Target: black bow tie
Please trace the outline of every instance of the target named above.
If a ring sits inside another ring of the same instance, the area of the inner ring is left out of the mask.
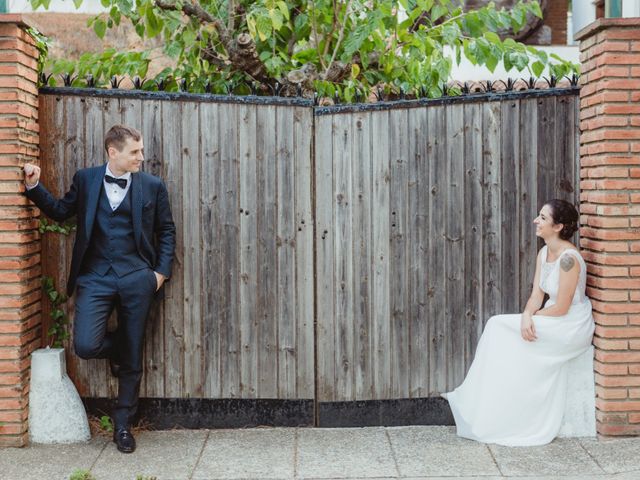
[[[120,188],[125,189],[127,185],[127,179],[123,178],[115,178],[109,175],[105,175],[105,181],[108,183],[113,183],[117,184]]]

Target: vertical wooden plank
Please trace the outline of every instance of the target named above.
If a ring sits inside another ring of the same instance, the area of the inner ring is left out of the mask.
[[[91,108],[91,112],[87,112],[85,127],[86,143],[85,147],[87,167],[97,166],[107,162],[108,158],[104,149],[104,135],[112,125],[123,122],[119,99],[95,99],[95,103],[86,98],[86,106]],[[91,384],[95,392],[105,392],[100,394],[96,393],[95,396],[101,397],[105,396],[113,398],[117,396],[118,388],[117,379],[110,374],[107,360],[89,360],[88,365],[91,378]],[[108,331],[114,331],[117,327],[117,314],[114,308],[108,322]]]
[[[190,397],[202,397],[204,389],[204,370],[202,341],[203,331],[200,293],[202,282],[200,229],[196,221],[201,218],[200,205],[200,141],[199,102],[182,102],[182,118],[183,125],[181,141],[180,173],[182,180],[182,201],[183,219],[187,220],[182,229],[183,243],[183,297],[184,319],[183,333],[184,357],[184,378],[183,395]]]
[[[464,163],[465,154],[464,131],[465,122],[464,113],[464,106],[459,104],[447,105],[447,133],[446,164],[447,178],[446,235],[445,239],[447,243],[445,264],[446,274],[446,297],[445,318],[448,323],[448,332],[446,336],[449,342],[448,353],[450,363],[447,372],[447,390],[451,390],[458,386],[463,381],[465,373],[465,339],[468,334],[467,327],[466,306],[460,300],[460,294],[465,291],[464,263],[465,239],[469,232],[464,231],[464,216],[462,221],[458,216],[465,206],[465,186]]]
[[[176,248],[171,278],[165,287],[164,309],[166,321],[164,323],[164,396],[171,398],[181,398],[184,394],[184,257],[184,239],[180,232],[184,225],[182,202],[183,195],[182,166],[182,122],[176,121],[182,113],[181,104],[176,101],[163,101],[161,105],[162,130],[164,139],[163,148],[164,161],[163,170],[174,220],[177,227]]]
[[[466,328],[465,341],[465,359],[464,364],[465,372],[469,367],[474,357],[476,345],[481,335],[483,326],[482,317],[483,313],[482,302],[482,271],[483,263],[482,259],[483,245],[482,239],[483,233],[482,211],[483,201],[483,149],[482,140],[483,124],[482,105],[478,103],[471,103],[464,106],[464,121],[465,125],[464,142],[465,184],[464,227],[465,235],[464,267],[465,315]]]
[[[538,140],[537,177],[538,181],[537,189],[538,209],[540,209],[545,202],[555,198],[554,165],[556,137],[556,131],[560,122],[556,122],[556,97],[542,97],[538,99],[537,126]],[[542,239],[538,243],[538,248],[541,248],[543,244]]]
[[[555,185],[555,198],[559,198],[573,203],[576,187],[574,182],[575,166],[574,157],[576,120],[573,102],[575,97],[567,95],[557,97],[556,102],[556,119],[563,119],[563,121],[557,121],[555,153],[555,166],[554,170],[556,178]]]
[[[334,243],[333,239],[335,234],[334,216],[333,171],[333,118],[329,115],[322,115],[315,118],[315,154],[316,208],[315,212],[316,222],[316,234],[315,238],[317,274],[316,290],[317,314],[316,325],[317,359],[317,401],[336,401],[335,347],[334,304]]]
[[[231,104],[219,104],[220,132],[220,149],[221,167],[220,206],[222,230],[222,300],[223,304],[220,317],[220,343],[222,390],[222,398],[238,398],[240,394],[240,337],[238,311],[239,296],[238,291],[238,269],[239,265],[238,254],[239,231],[238,138],[238,106]]]
[[[353,252],[353,288],[354,336],[354,368],[355,386],[354,399],[359,400],[374,399],[373,392],[371,305],[371,282],[370,277],[371,255],[370,246],[371,230],[371,181],[372,171],[370,121],[370,113],[355,113],[351,115],[352,149],[351,159],[352,165],[352,200],[353,222],[352,232]]]
[[[333,144],[335,205],[334,210],[335,234],[334,238],[335,304],[335,321],[336,386],[337,400],[343,401],[354,400],[354,368],[353,361],[354,337],[353,326],[354,322],[353,311],[353,267],[352,263],[353,251],[352,235],[353,219],[352,206],[353,202],[352,187],[352,144],[351,119],[350,114],[333,115],[333,123],[334,139]]]
[[[519,130],[516,126],[520,121],[519,108],[519,100],[502,101],[501,169],[502,203],[501,202],[502,248],[500,260],[502,268],[503,312],[518,312],[522,309],[519,304],[520,281],[519,240],[519,228],[516,228],[521,224],[518,193],[520,158]]]
[[[257,219],[258,215],[256,194],[257,184],[255,154],[256,156],[256,107],[251,105],[242,105],[239,109],[239,156],[240,234],[239,270],[240,274],[239,291],[239,315],[241,346],[240,357],[241,372],[240,381],[240,393],[242,398],[256,398],[258,386],[257,369],[257,324],[258,306],[256,302],[257,280]]]
[[[165,320],[162,301],[154,301],[151,306],[146,328],[144,352],[144,376],[143,381],[144,391],[141,387],[141,394],[150,397],[163,397],[164,393],[164,331],[163,327]],[[140,108],[141,124],[145,153],[145,161],[143,165],[143,171],[159,177],[163,178],[163,136],[161,118],[161,102],[156,100],[146,100],[141,102]],[[172,206],[172,213],[176,207]]]
[[[501,236],[502,238],[500,209],[501,203],[500,189],[501,141],[501,107],[499,102],[488,102],[483,104],[483,176],[484,180],[483,197],[483,213],[482,217],[483,229],[482,237],[484,250],[483,251],[483,326],[492,315],[503,313],[502,303],[501,250]]]
[[[390,281],[389,277],[390,269],[390,223],[389,219],[390,193],[390,182],[389,151],[390,147],[389,136],[385,134],[389,129],[389,113],[385,111],[371,112],[371,143],[372,177],[371,237],[373,262],[372,269],[372,330],[374,343],[373,356],[374,380],[374,394],[376,399],[387,399],[392,398],[391,388],[390,299]]]
[[[389,111],[390,159],[390,171],[391,175],[390,184],[390,269],[391,353],[391,392],[394,398],[407,398],[409,394],[409,334],[408,302],[407,293],[407,256],[406,248],[407,222],[408,212],[407,207],[408,165],[408,143],[406,139],[408,128],[408,117],[407,110],[398,109]],[[387,213],[380,210],[379,215]]]
[[[291,107],[285,107],[277,106],[276,110],[278,135],[277,140],[277,194],[278,216],[277,228],[278,248],[277,260],[278,270],[278,364],[278,399],[293,398],[296,385],[296,374],[295,302],[295,206],[293,201],[295,189],[294,176],[295,170],[293,152],[294,147],[293,136],[293,112]]]
[[[52,167],[58,178],[54,192],[58,197],[63,196],[70,187],[73,175],[77,169],[86,166],[87,154],[85,132],[85,125],[92,122],[99,123],[94,128],[102,128],[102,118],[101,105],[96,101],[86,103],[82,98],[63,96],[57,108],[64,109],[64,126],[61,135],[60,155]],[[83,360],[74,355],[69,357],[71,371],[75,371],[76,376],[75,380],[81,395],[88,396],[94,395],[93,384],[91,376],[95,374],[92,365],[99,366],[99,360]],[[71,237],[66,242],[62,241],[57,242],[57,251],[60,273],[55,279],[59,290],[66,289],[66,273],[70,263],[72,248]],[[74,319],[75,307],[75,300],[67,302],[67,313],[70,319]],[[71,332],[70,345],[73,345],[73,328],[70,324]],[[104,396],[106,396],[106,386],[103,378],[102,387]]]
[[[427,112],[425,108],[414,108],[408,111],[409,134],[408,139],[409,150],[408,161],[408,211],[409,219],[407,231],[408,251],[408,307],[410,326],[409,346],[410,356],[409,368],[410,380],[409,398],[427,397],[429,392],[429,349],[426,301],[427,267],[428,263],[427,250],[429,232],[427,227],[428,217],[428,197],[429,193],[427,161]]]
[[[518,261],[520,265],[520,286],[519,311],[523,310],[531,293],[536,264],[537,242],[533,220],[537,215],[538,208],[537,189],[537,159],[538,155],[537,120],[537,99],[524,99],[521,101],[519,126],[520,136],[520,143],[523,147],[520,156],[519,200],[520,208],[520,236]]]
[[[200,220],[202,278],[201,291],[201,310],[203,326],[203,393],[206,398],[221,398],[220,362],[220,342],[219,315],[222,306],[221,295],[221,245],[219,200],[221,196],[220,185],[220,155],[218,105],[214,103],[203,102],[200,107],[201,162],[200,167],[200,199],[201,203]]]
[[[258,269],[258,283],[257,292],[259,309],[258,340],[258,398],[278,398],[278,378],[277,299],[278,295],[276,229],[278,212],[276,194],[277,153],[276,148],[277,125],[276,120],[276,106],[266,105],[257,110],[256,119],[257,205],[258,251],[257,255]]]
[[[312,125],[312,111],[305,107],[297,107],[294,111],[294,170],[296,218],[296,283],[296,359],[297,385],[294,399],[313,399],[315,394],[314,335],[314,298],[313,239],[312,184],[312,163],[311,138],[313,130]]]
[[[445,317],[446,285],[445,263],[447,243],[445,239],[446,231],[447,194],[446,143],[447,135],[446,110],[445,106],[434,106],[428,108],[428,143],[429,191],[431,195],[429,206],[429,238],[428,257],[430,261],[429,282],[427,286],[427,301],[429,316],[429,359],[430,373],[429,392],[430,396],[446,391],[447,385],[448,352],[447,325],[448,321]]]

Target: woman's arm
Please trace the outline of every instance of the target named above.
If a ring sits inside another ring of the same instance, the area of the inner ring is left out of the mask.
[[[527,302],[523,313],[527,313],[533,315],[541,306],[544,299],[544,293],[541,289],[539,285],[540,281],[540,275],[542,256],[542,249],[538,254],[536,262],[536,266],[533,283],[532,291],[530,296]]]
[[[558,292],[556,304],[538,311],[534,314],[548,316],[563,316],[567,314],[571,305],[577,286],[580,271],[580,267],[579,263],[572,254],[561,255],[560,262],[559,287]]]
[[[544,297],[544,293],[539,286],[542,257],[542,251],[541,249],[537,256],[535,273],[533,282],[532,291],[521,317],[521,336],[528,341],[533,341],[537,338],[532,317],[535,311],[539,309],[542,304]]]

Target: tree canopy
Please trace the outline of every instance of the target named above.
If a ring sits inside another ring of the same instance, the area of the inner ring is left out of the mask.
[[[141,38],[162,36],[165,54],[175,59],[175,68],[168,68],[139,87],[150,89],[161,87],[170,90],[186,88],[190,91],[220,93],[250,91],[263,94],[299,95],[310,97],[316,92],[322,96],[339,96],[346,101],[362,98],[379,89],[391,94],[438,97],[449,78],[453,62],[459,62],[463,55],[474,64],[486,66],[492,72],[500,63],[508,70],[514,68],[528,76],[539,77],[546,67],[557,78],[576,72],[579,66],[514,40],[513,36],[526,27],[531,16],[543,17],[538,1],[520,1],[511,9],[498,9],[492,2],[482,8],[465,11],[456,0],[188,0],[101,0],[109,15],[95,16],[89,21],[98,37],[103,37],[107,29],[129,20]],[[77,62],[59,60],[52,65],[53,73],[67,72],[75,75],[77,85],[88,81],[90,85],[105,85],[113,75],[146,76],[150,60],[147,52],[119,52],[112,49],[103,52],[83,54]],[[31,0],[32,7],[49,6],[50,0]],[[83,0],[73,0],[78,7]]]

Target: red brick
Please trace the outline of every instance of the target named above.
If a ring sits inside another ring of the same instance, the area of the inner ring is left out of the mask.
[[[596,337],[592,340],[595,347],[602,350],[617,351],[629,350],[630,342],[627,340],[613,340],[605,338],[600,337]],[[628,378],[627,376],[623,378]]]
[[[603,278],[590,275],[587,279],[588,285],[599,288],[608,289],[630,289],[638,287],[638,280],[629,278],[613,278],[609,277]]]
[[[596,396],[600,398],[607,399],[626,399],[628,396],[628,390],[624,388],[608,388],[601,386],[597,385],[595,391],[596,389]]]
[[[594,363],[594,371],[603,375],[625,375],[629,373],[629,366],[626,364],[615,364],[603,363],[596,360]]]
[[[637,435],[640,434],[640,425],[612,425],[599,422],[597,424],[597,432],[602,435],[615,436]]]
[[[612,400],[596,399],[596,406],[599,410],[607,412],[623,412],[636,411],[640,410],[640,401],[616,401]]]
[[[621,363],[636,362],[640,362],[640,352],[631,351],[623,352],[607,352],[601,351],[596,349],[595,354],[596,359],[602,362],[607,363]],[[622,378],[628,378],[627,376]]]
[[[596,335],[607,338],[640,338],[640,328],[636,327],[615,328],[599,326],[596,326]]]
[[[630,299],[629,292],[625,290],[601,290],[588,287],[586,293],[590,298],[595,299],[602,301],[627,301]]]
[[[616,413],[596,411],[596,420],[599,422],[603,422],[610,425],[620,425],[628,423],[628,413]]]

